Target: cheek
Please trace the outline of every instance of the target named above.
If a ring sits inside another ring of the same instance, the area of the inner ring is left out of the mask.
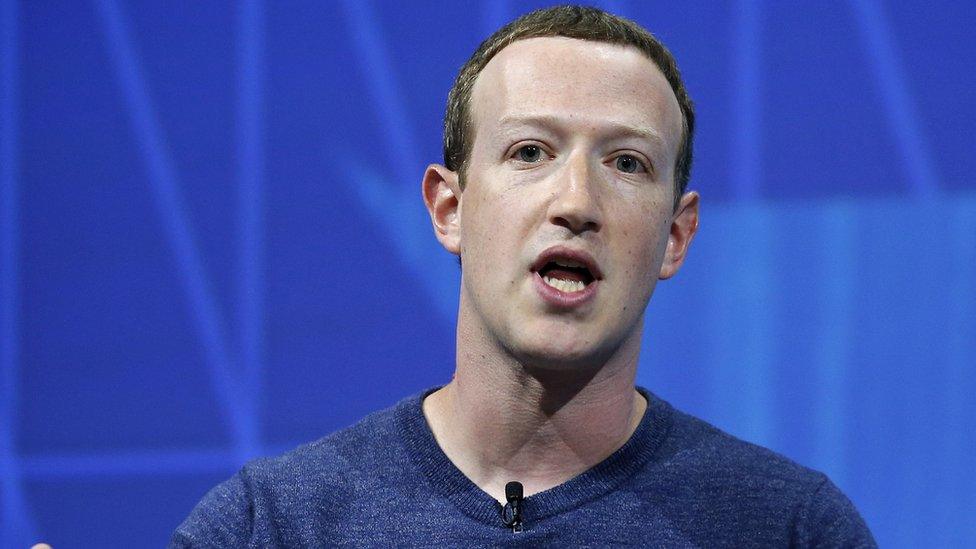
[[[650,222],[654,218],[651,213],[645,216],[635,217],[627,225],[628,229],[622,232],[623,242],[622,251],[628,276],[634,279],[645,280],[656,280],[667,244],[669,226],[658,221]]]
[[[475,192],[471,189],[465,193],[461,226],[461,253],[469,258],[464,260],[465,268],[470,263],[474,268],[477,264],[479,271],[493,270],[497,273],[501,267],[508,263],[508,259],[518,257],[518,244],[522,241],[524,234],[520,225],[524,216],[522,211],[518,209],[518,201],[509,193],[491,192],[493,193]]]
[[[478,210],[477,223],[484,230],[490,230],[501,239],[517,238],[517,233],[532,223],[535,216],[535,210],[532,205],[537,202],[539,197],[529,192],[523,187],[509,183],[500,182],[491,188],[480,192],[475,198],[476,206]]]
[[[659,237],[652,231],[648,230],[642,234],[636,236],[632,239],[628,248],[628,255],[636,275],[641,276],[654,269],[653,265],[661,254],[660,253]]]

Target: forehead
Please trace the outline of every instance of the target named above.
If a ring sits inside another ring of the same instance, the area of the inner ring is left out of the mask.
[[[583,128],[596,129],[605,126],[623,126],[639,128],[660,136],[675,155],[681,132],[681,110],[668,82],[655,63],[635,47],[561,37],[544,37],[516,41],[503,49],[490,61],[479,75],[472,91],[471,112],[477,135],[494,130],[499,121],[522,117],[533,117],[557,120]]]

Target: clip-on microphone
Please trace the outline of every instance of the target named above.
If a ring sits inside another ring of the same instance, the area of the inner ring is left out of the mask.
[[[502,518],[505,526],[511,528],[514,534],[522,531],[522,515],[523,493],[523,486],[520,482],[514,481],[506,483],[505,490],[507,504],[502,507]]]

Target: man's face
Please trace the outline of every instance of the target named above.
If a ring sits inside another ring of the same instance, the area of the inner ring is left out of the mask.
[[[662,268],[672,227],[674,166],[681,137],[681,111],[666,79],[653,62],[635,48],[573,39],[548,37],[518,41],[501,50],[482,71],[473,89],[470,111],[475,132],[465,175],[465,189],[458,199],[458,247],[463,261],[461,314],[470,329],[476,329],[523,363],[544,367],[605,362],[627,341],[636,352],[645,307],[658,280],[674,273]]]

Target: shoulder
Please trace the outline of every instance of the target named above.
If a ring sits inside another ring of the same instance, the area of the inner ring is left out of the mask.
[[[245,465],[241,474],[252,486],[263,489],[288,490],[333,482],[349,483],[359,481],[360,477],[376,475],[378,469],[394,466],[397,460],[405,457],[399,435],[398,416],[401,408],[408,405],[415,398],[411,397],[390,408],[372,413],[353,425],[312,442],[300,446],[279,456],[254,460]]]
[[[868,548],[877,546],[869,529],[861,516],[850,500],[825,476],[823,481],[798,510],[794,523],[793,536],[794,545],[805,547],[863,547]]]
[[[740,439],[700,419],[674,409],[672,428],[666,449],[670,459],[725,482],[770,489],[794,489],[805,493],[815,489],[826,477],[821,473],[800,464],[770,449]]]
[[[850,500],[823,473],[804,466],[774,451],[735,437],[702,420],[669,407],[672,418],[669,433],[660,449],[657,471],[666,470],[671,481],[668,487],[685,506],[701,510],[699,518],[730,531],[750,532],[759,538],[787,540],[794,546],[824,546],[875,547],[869,530]]]
[[[338,502],[346,505],[377,486],[400,480],[398,474],[410,459],[398,434],[400,419],[406,409],[420,401],[415,394],[392,407],[369,415],[353,425],[275,457],[255,459],[247,463],[232,477],[208,492],[174,533],[170,546],[238,546],[256,543],[260,545],[274,544],[276,539],[268,537],[283,525],[299,524],[314,510],[317,522],[328,523],[333,509],[339,521]]]
[[[404,399],[390,408],[372,413],[353,425],[276,457],[253,460],[242,469],[241,477],[257,502],[280,510],[294,504],[314,504],[321,507],[331,501],[352,502],[391,485],[405,490],[411,479],[402,473],[412,466],[412,457],[406,446],[405,439],[406,422],[418,414],[422,395],[417,394]]]

